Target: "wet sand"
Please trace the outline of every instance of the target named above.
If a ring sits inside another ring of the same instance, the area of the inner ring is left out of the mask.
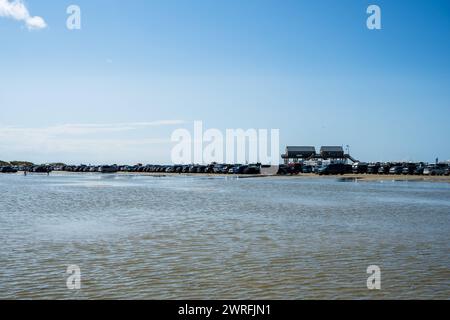
[[[434,176],[398,175],[356,174],[334,175],[301,174],[295,175],[268,175],[264,174],[250,175],[215,174],[195,173],[166,173],[144,172],[118,172],[114,174],[125,175],[134,175],[158,177],[196,177],[215,178],[219,177],[226,178],[235,178],[239,179],[254,178],[271,178],[275,177],[285,179],[301,179],[306,178],[325,179],[329,178],[354,180],[361,181],[398,181],[421,182],[429,182],[450,183],[450,176]],[[98,173],[68,172],[61,172],[55,171],[50,174],[72,174],[77,175],[100,174]]]
[[[450,176],[432,176],[398,175],[391,175],[363,174],[357,174],[335,175],[324,175],[322,176],[314,174],[302,174],[294,177],[299,177],[322,178],[331,177],[339,179],[352,179],[360,181],[408,181],[415,182],[413,181],[422,182],[443,182],[450,183]]]
[[[357,174],[333,175],[302,174],[296,175],[266,175],[262,174],[256,175],[242,175],[220,174],[189,173],[161,173],[140,172],[136,173],[118,173],[121,174],[130,174],[145,175],[158,177],[173,176],[212,177],[222,177],[237,178],[241,179],[246,178],[262,178],[275,177],[289,179],[315,178],[320,179],[328,178],[343,179],[352,179],[360,181],[406,181],[415,182],[413,181],[422,182],[439,182],[450,183],[450,176],[429,176],[407,175],[399,175]]]

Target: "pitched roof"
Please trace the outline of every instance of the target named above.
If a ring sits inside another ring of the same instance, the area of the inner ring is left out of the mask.
[[[344,152],[343,147],[339,146],[322,146],[320,150],[322,152]]]
[[[289,152],[315,152],[315,147],[311,146],[289,146],[285,149]]]

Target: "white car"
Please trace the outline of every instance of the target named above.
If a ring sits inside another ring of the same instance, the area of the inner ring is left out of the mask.
[[[446,170],[442,167],[437,165],[430,165],[425,168],[423,172],[423,175],[428,175],[432,176],[439,175],[444,175],[445,171]]]

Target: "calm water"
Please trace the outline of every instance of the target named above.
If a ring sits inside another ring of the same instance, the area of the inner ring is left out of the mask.
[[[450,298],[450,184],[406,182],[342,182],[332,179],[259,178],[249,179],[190,177],[158,177],[82,174],[49,176],[0,175],[0,298],[74,299],[89,298],[197,299],[230,298],[274,299],[413,298]],[[82,269],[82,288],[78,291],[69,291],[66,286],[66,267],[74,263]],[[369,291],[366,286],[368,265],[379,265],[382,272],[382,291]]]

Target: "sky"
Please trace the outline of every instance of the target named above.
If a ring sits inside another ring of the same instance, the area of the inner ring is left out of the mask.
[[[289,0],[278,1],[256,0],[136,0],[131,2],[98,0],[32,0],[22,1],[0,0],[0,160],[28,160],[38,163],[58,162],[75,163],[170,163],[173,144],[170,140],[173,131],[181,127],[193,131],[193,121],[202,121],[205,128],[232,129],[280,129],[280,154],[286,145],[349,145],[351,154],[362,161],[429,161],[450,159],[450,1],[317,0],[313,1]],[[372,4],[381,7],[382,30],[369,30],[366,25],[367,7]],[[81,10],[81,30],[69,30],[66,25],[68,5],[77,4]]]

